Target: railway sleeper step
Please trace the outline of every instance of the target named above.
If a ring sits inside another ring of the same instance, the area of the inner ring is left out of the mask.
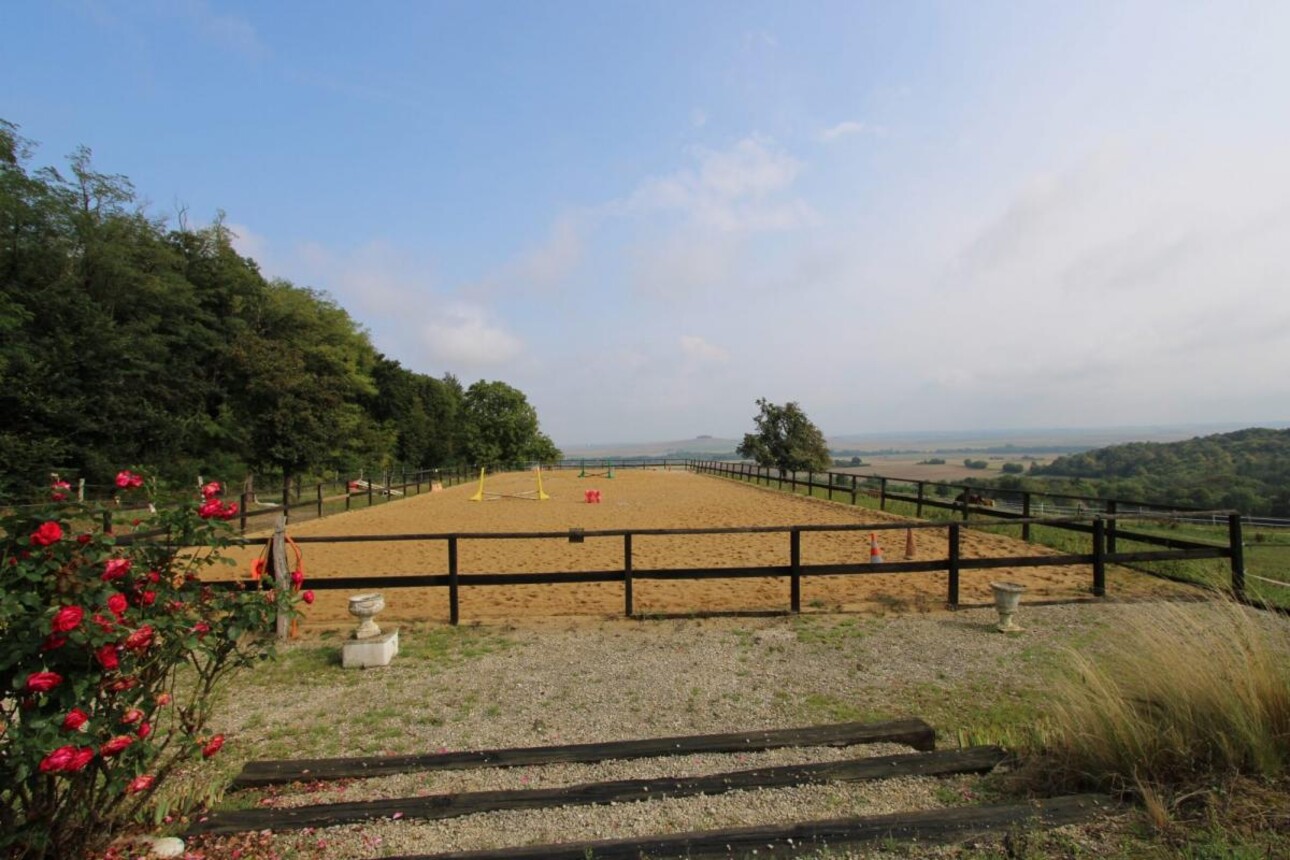
[[[1076,795],[1017,803],[1006,803],[805,822],[682,833],[640,838],[574,842],[475,851],[395,856],[384,860],[500,860],[504,858],[541,858],[545,860],[635,860],[642,858],[762,858],[789,857],[823,849],[913,841],[937,844],[961,842],[1005,834],[1017,828],[1044,829],[1084,822],[1115,808],[1108,798],[1095,795]]]
[[[191,824],[186,834],[222,834],[258,830],[288,830],[326,827],[386,818],[417,819],[440,819],[493,811],[631,802],[724,793],[728,791],[779,788],[839,781],[855,782],[905,776],[933,776],[988,772],[1010,756],[998,746],[980,746],[966,749],[879,756],[822,763],[771,767],[698,776],[611,781],[542,789],[473,792],[310,805],[290,808],[264,808],[212,812]]]
[[[259,760],[248,762],[230,785],[233,790],[293,782],[375,777],[409,772],[497,767],[529,766],[556,763],[593,763],[601,761],[708,753],[748,752],[802,746],[848,746],[882,742],[901,743],[923,752],[935,749],[934,729],[920,718],[905,718],[875,723],[852,722],[800,728],[684,736],[597,743],[409,755],[298,760]]]

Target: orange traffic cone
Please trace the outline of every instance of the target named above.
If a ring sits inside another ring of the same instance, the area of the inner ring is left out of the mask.
[[[880,564],[884,561],[880,547],[878,545],[876,538],[876,534],[871,533],[870,559],[870,563],[876,563]]]
[[[912,529],[907,529],[907,536],[905,550],[905,559],[913,559],[915,556],[915,548],[914,539],[912,533]]]

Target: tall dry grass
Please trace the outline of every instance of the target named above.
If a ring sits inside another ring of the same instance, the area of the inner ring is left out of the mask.
[[[1054,688],[1051,716],[1038,739],[1047,776],[1064,785],[1145,794],[1162,790],[1171,793],[1232,776],[1281,777],[1290,775],[1290,619],[1270,615],[1230,602],[1140,607],[1117,614],[1107,646],[1091,653],[1069,652],[1071,674]]]

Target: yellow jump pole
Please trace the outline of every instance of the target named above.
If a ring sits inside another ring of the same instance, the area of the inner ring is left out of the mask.
[[[479,484],[479,488],[476,494],[470,497],[471,501],[483,502],[484,497],[485,468],[481,466]]]

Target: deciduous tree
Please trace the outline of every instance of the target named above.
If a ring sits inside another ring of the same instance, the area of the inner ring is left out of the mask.
[[[781,406],[762,398],[756,401],[760,411],[754,420],[757,428],[755,433],[746,434],[737,451],[741,456],[753,459],[758,465],[777,468],[782,474],[791,471],[826,471],[831,463],[829,449],[822,433],[809,419],[795,401]]]

